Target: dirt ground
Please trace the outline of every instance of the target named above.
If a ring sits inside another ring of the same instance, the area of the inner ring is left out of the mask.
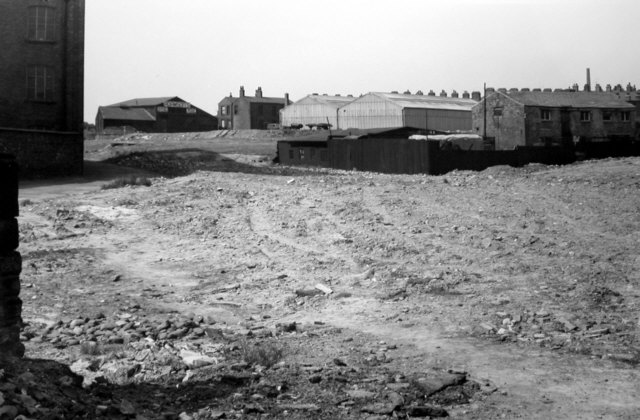
[[[23,318],[27,360],[20,366],[8,364],[0,372],[0,407],[11,405],[28,418],[272,418],[365,419],[449,417],[460,419],[635,419],[640,417],[640,318],[640,157],[581,162],[562,167],[533,164],[523,168],[493,167],[481,172],[455,172],[442,176],[398,175],[282,167],[271,163],[276,142],[274,138],[179,138],[166,135],[159,142],[151,136],[87,143],[87,175],[82,179],[23,183],[20,190]],[[101,189],[110,180],[126,175],[150,179],[151,185]]]

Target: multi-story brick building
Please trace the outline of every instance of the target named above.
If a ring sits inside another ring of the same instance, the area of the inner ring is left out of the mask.
[[[85,0],[0,0],[0,152],[10,153],[16,156],[23,175],[61,175],[82,173],[83,163],[83,142],[84,22]]]
[[[245,90],[241,85],[239,95],[237,98],[230,95],[218,103],[218,129],[265,129],[269,127],[269,124],[279,124],[280,116],[280,110],[291,103],[287,93],[283,98],[267,97],[263,97],[262,88],[258,87],[254,96],[245,96]]]
[[[472,110],[473,126],[477,133],[495,139],[495,150],[513,149],[518,146],[540,146],[573,142],[594,142],[631,140],[634,136],[635,106],[612,93],[605,92],[573,91],[534,91],[513,89],[508,91],[500,90],[486,93],[486,100],[480,101]]]

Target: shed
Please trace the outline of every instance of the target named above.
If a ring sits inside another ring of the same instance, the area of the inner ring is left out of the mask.
[[[305,125],[330,124],[331,128],[338,128],[338,112],[339,108],[355,100],[352,96],[336,96],[312,94],[308,95],[294,103],[284,108],[280,112],[281,126],[288,127],[299,125]]]
[[[372,92],[360,97],[340,108],[338,115],[338,127],[342,129],[355,129],[414,127],[434,132],[468,131],[472,129],[471,108],[478,103],[473,99],[454,97]]]

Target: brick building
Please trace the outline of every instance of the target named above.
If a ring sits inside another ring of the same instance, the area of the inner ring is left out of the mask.
[[[84,18],[85,0],[0,0],[0,152],[16,155],[22,175],[35,176],[81,174],[83,167],[83,136]]]
[[[633,139],[635,127],[635,106],[612,93],[605,92],[573,91],[534,91],[513,89],[508,91],[502,89],[488,92],[486,96],[486,137],[495,138],[495,150],[506,150],[521,146],[540,146],[573,142],[582,142],[593,143],[609,141],[624,141]],[[485,101],[480,101],[472,110],[474,130],[479,134],[485,134],[484,125],[485,116],[484,107]]]
[[[218,129],[264,129],[268,128],[269,124],[279,124],[280,116],[280,110],[291,103],[287,93],[283,98],[269,97],[263,97],[262,88],[258,87],[254,96],[246,96],[244,86],[240,86],[239,97],[234,97],[230,94],[218,103]]]
[[[159,98],[138,98],[106,106],[99,107],[96,117],[96,130],[98,134],[103,134],[107,131],[122,130],[126,127],[130,127],[138,131],[156,133],[213,131],[217,129],[217,118],[210,114],[178,97],[161,97]]]

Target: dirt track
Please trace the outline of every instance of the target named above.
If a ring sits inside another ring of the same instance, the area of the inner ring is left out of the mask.
[[[379,363],[368,373],[362,361],[384,353],[384,369],[406,376],[438,369],[466,372],[469,379],[483,387],[466,403],[443,405],[454,418],[637,418],[640,412],[639,344],[640,260],[640,158],[584,162],[564,167],[533,165],[520,169],[497,167],[481,172],[459,172],[441,176],[411,176],[270,167],[267,159],[233,161],[207,156],[198,173],[174,178],[152,178],[153,186],[103,190],[65,188],[57,195],[29,184],[21,192],[24,318],[36,337],[56,320],[122,312],[138,304],[137,316],[160,322],[172,313],[190,313],[216,319],[217,324],[236,330],[296,323],[302,326],[293,343],[285,339],[284,362],[321,367],[337,356],[358,367],[358,374],[378,374]],[[321,406],[312,418],[367,418],[358,405],[337,414],[325,402],[353,387],[349,382],[338,388],[325,386],[326,380],[314,387],[300,385],[300,401]],[[27,341],[27,357],[45,357],[71,364],[82,357],[73,346],[53,346],[46,340]],[[175,165],[185,171],[185,161],[198,160],[198,156],[168,153],[164,167]],[[318,283],[333,289],[330,295],[311,293]],[[336,333],[312,333],[317,326],[339,328]],[[274,419],[283,415],[267,409]]]

